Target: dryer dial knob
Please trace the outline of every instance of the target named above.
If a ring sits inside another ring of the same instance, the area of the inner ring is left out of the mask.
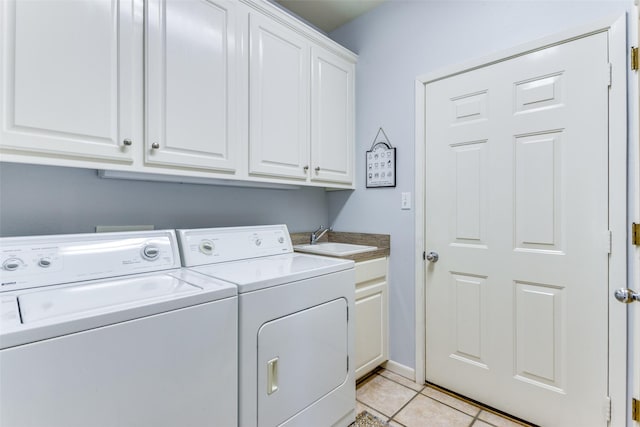
[[[209,240],[203,240],[200,244],[199,248],[202,253],[206,255],[210,255],[212,254],[214,249],[215,249],[215,245]]]
[[[42,257],[44,258],[40,258],[38,262],[38,266],[43,267],[41,268],[46,268],[50,267],[52,262],[50,258],[46,257]]]
[[[281,244],[285,243],[284,242],[284,237],[280,236],[278,239],[278,242]]]
[[[142,257],[147,260],[149,261],[153,261],[157,259],[160,255],[160,251],[158,247],[154,245],[150,244],[149,245],[145,245],[142,250]]]
[[[255,240],[255,245],[259,247],[260,245],[261,247],[262,241],[262,240],[258,238],[258,239]]]
[[[2,267],[4,270],[9,271],[14,271],[18,269],[22,264],[21,260],[17,258],[10,258],[3,262]]]

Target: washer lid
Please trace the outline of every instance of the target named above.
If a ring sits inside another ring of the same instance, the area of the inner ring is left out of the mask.
[[[236,284],[238,288],[238,293],[243,293],[332,273],[352,268],[354,267],[354,262],[350,260],[295,253],[286,254],[196,267],[191,269],[197,272]]]
[[[164,313],[220,300],[235,300],[237,289],[233,284],[203,276],[185,269],[178,269],[162,273],[149,273],[120,278],[89,281],[71,284],[44,287],[13,292],[0,293],[0,349],[77,332]]]
[[[130,306],[134,304],[159,302],[163,300],[172,299],[182,295],[200,292],[202,289],[168,275],[158,275],[151,277],[141,277],[94,283],[62,288],[52,289],[28,293],[18,296],[22,323],[26,324],[58,317],[73,315],[78,313],[112,309],[123,306]]]

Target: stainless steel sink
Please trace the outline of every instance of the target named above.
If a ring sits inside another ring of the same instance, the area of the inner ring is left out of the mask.
[[[294,250],[301,252],[311,253],[313,254],[334,256],[338,257],[343,256],[347,256],[377,250],[378,248],[374,246],[369,246],[353,244],[330,242],[320,242],[322,243],[299,245],[294,246]]]

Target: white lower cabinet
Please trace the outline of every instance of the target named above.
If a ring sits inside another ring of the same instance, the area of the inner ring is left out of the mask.
[[[378,366],[388,360],[388,306],[387,257],[355,263],[356,284],[355,297],[355,345],[356,369],[355,373],[356,379],[360,378],[370,372]]]

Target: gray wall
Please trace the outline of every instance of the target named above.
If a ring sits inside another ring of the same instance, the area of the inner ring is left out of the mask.
[[[310,230],[321,224],[327,224],[327,202],[325,189],[315,188],[288,190],[260,189],[187,184],[134,181],[98,178],[96,170],[0,163],[0,236],[52,234],[94,232],[96,225],[154,225],[156,229],[251,225],[285,223],[292,232]]]
[[[336,230],[384,233],[391,234],[390,284],[390,359],[411,368],[415,367],[414,211],[400,211],[401,192],[414,192],[414,129],[415,123],[414,84],[416,77],[458,63],[480,57],[574,27],[612,16],[619,16],[633,7],[632,0],[622,2],[610,1],[419,1],[391,0],[331,33],[332,38],[359,54],[356,78],[356,172],[358,187],[354,193],[329,193],[329,219]],[[379,127],[383,127],[392,144],[397,147],[397,187],[393,189],[364,189],[364,152],[369,149]]]

